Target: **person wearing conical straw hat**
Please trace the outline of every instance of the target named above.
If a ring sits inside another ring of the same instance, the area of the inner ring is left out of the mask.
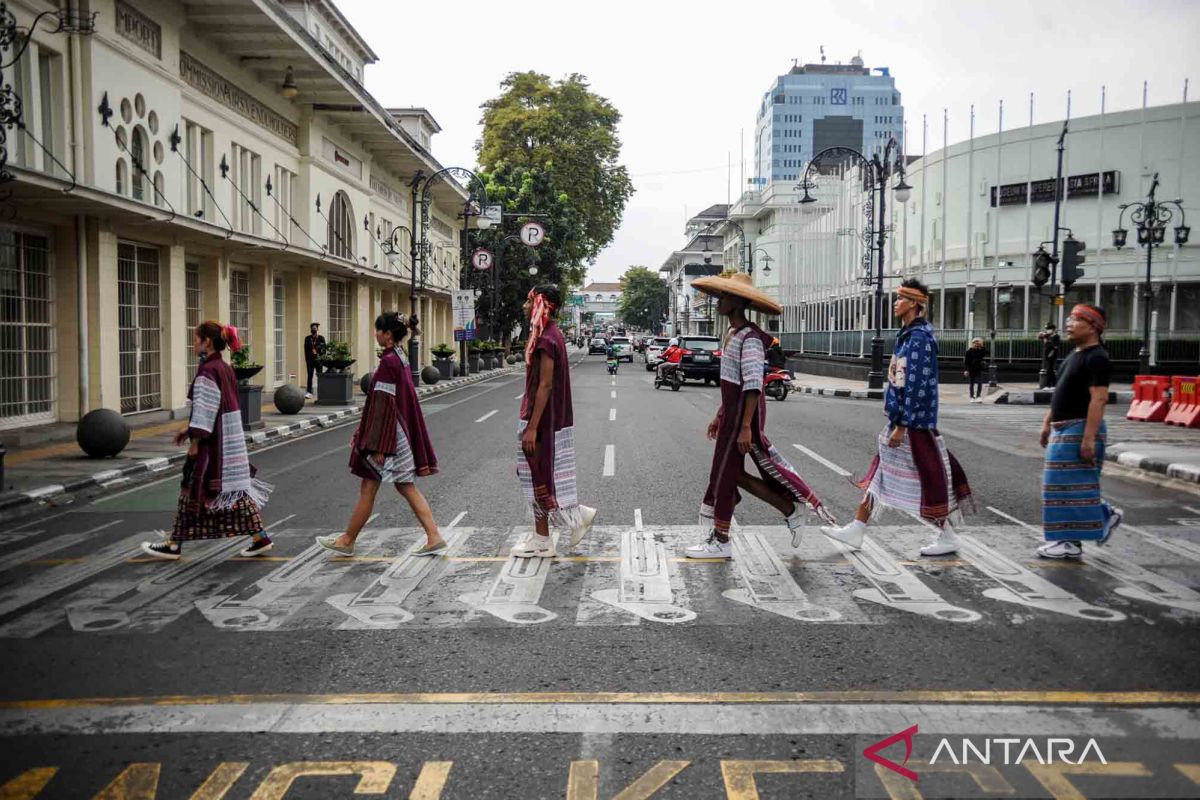
[[[854,520],[844,527],[825,527],[821,531],[856,550],[861,546],[867,522],[883,507],[891,507],[915,517],[936,528],[931,541],[919,551],[924,557],[955,553],[961,544],[950,523],[961,521],[962,507],[970,501],[971,491],[966,475],[938,432],[938,346],[931,323],[924,316],[929,300],[927,287],[916,279],[907,279],[899,287],[893,310],[902,323],[889,366],[884,402],[888,423],[877,438],[878,448],[865,477],[855,484],[865,490]]]
[[[700,509],[700,523],[707,540],[685,550],[688,558],[731,558],[730,524],[742,489],[771,505],[783,515],[792,534],[792,544],[797,547],[810,508],[832,525],[832,518],[814,492],[769,441],[765,434],[766,406],[763,390],[765,351],[772,338],[745,316],[751,308],[763,313],[779,314],[782,308],[766,294],[753,286],[750,276],[738,272],[728,276],[703,277],[695,280],[691,286],[718,299],[718,312],[729,319],[729,328],[721,350],[721,404],[707,430],[708,438],[716,442],[707,489]],[[760,475],[751,475],[745,468],[745,457],[749,454]]]

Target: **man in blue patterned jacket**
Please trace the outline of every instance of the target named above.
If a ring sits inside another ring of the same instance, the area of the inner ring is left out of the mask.
[[[917,517],[937,528],[933,540],[919,552],[926,557],[954,553],[961,544],[950,523],[961,519],[961,506],[972,494],[964,473],[937,430],[938,404],[938,347],[932,325],[923,317],[929,301],[927,287],[916,279],[908,279],[899,287],[893,310],[902,323],[889,366],[884,408],[889,423],[878,437],[878,451],[865,477],[856,483],[866,491],[853,521],[846,526],[822,528],[824,533],[855,548],[860,547],[867,522],[885,505]]]

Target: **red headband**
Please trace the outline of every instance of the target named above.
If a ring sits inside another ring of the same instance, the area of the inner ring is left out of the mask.
[[[909,287],[900,287],[897,291],[898,295],[907,299],[923,304],[928,304],[928,296],[917,289]]]
[[[1084,320],[1094,327],[1098,333],[1103,333],[1106,326],[1106,321],[1102,315],[1094,309],[1089,306],[1080,304],[1073,307],[1070,313],[1071,316]]]

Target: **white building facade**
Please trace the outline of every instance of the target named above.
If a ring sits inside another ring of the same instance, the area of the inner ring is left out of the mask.
[[[680,250],[671,252],[659,271],[669,288],[669,299],[667,329],[671,335],[714,335],[717,317],[715,300],[691,286],[695,278],[720,274],[724,268],[724,238],[720,231],[726,220],[729,206],[725,204],[715,204],[690,218],[685,225],[685,244]]]
[[[128,414],[181,411],[193,370],[190,330],[205,318],[236,324],[262,371],[253,381],[271,389],[304,373],[302,340],[315,320],[328,341],[345,341],[363,372],[376,363],[372,320],[382,309],[409,311],[413,286],[409,234],[397,232],[397,255],[380,244],[398,227],[420,230],[412,179],[441,169],[427,148],[438,125],[424,109],[385,109],[362,87],[363,71],[377,57],[331,2],[324,0],[235,0],[219,4],[189,0],[100,0],[82,5],[95,15],[93,32],[51,34],[40,24],[15,69],[14,88],[24,101],[25,131],[9,131],[11,213],[0,224],[0,363],[0,430],[76,420],[89,409],[106,407]],[[449,295],[458,282],[464,189],[450,179],[430,185],[429,250],[417,265],[417,308],[423,320],[422,361],[428,363],[430,345],[453,340]],[[35,0],[8,4],[25,26],[44,6]]]

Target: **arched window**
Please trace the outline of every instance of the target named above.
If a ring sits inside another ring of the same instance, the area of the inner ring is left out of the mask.
[[[129,185],[128,178],[128,169],[124,159],[120,157],[116,163],[116,183],[115,187],[118,195],[125,195]]]
[[[350,260],[354,260],[354,241],[355,229],[353,213],[349,199],[344,191],[338,191],[334,196],[330,206],[328,218],[327,246],[329,254]]]
[[[146,166],[146,159],[149,149],[145,131],[138,125],[133,131],[131,146],[132,176],[132,195],[135,200],[145,200],[146,190],[145,182],[142,172]]]

